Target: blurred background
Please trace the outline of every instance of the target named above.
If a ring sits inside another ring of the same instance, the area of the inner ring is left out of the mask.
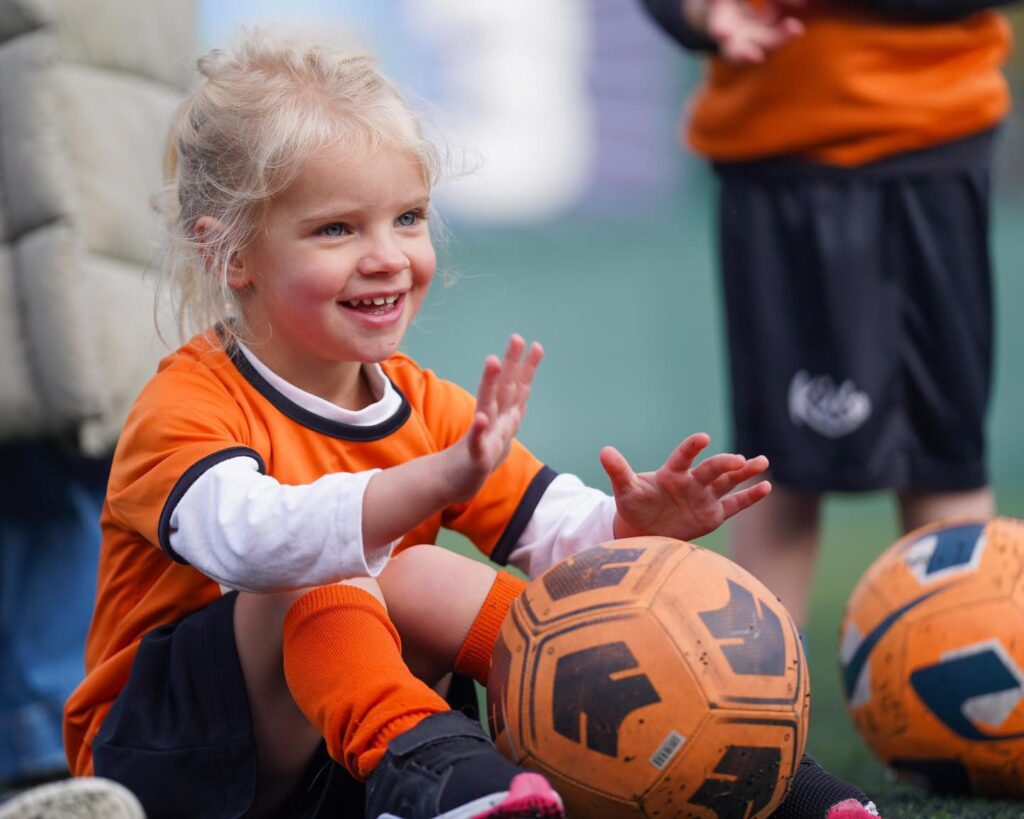
[[[484,354],[500,350],[512,330],[541,341],[548,352],[521,437],[554,467],[598,483],[604,480],[595,456],[602,444],[616,444],[638,467],[654,468],[683,434],[703,428],[720,448],[728,446],[721,310],[711,247],[712,178],[705,164],[678,141],[680,109],[702,66],[665,38],[634,3],[627,0],[524,0],[513,5],[439,0],[199,0],[199,33],[202,48],[224,42],[241,23],[336,31],[337,37],[375,52],[386,72],[423,101],[446,138],[456,166],[468,169],[439,188],[436,201],[451,233],[443,252],[450,286],[435,288],[407,342],[407,350],[443,375],[474,388]],[[1020,112],[1002,131],[996,177],[997,352],[995,393],[990,425],[993,479],[1007,514],[1023,514],[1024,489],[1024,390],[1017,358],[1024,349],[1024,331],[1014,314],[1024,303],[1024,160]],[[1024,53],[1007,67],[1019,97],[1024,89]],[[1024,16],[1014,13],[1016,29],[1024,31]]]
[[[318,33],[374,52],[387,73],[422,102],[449,148],[455,173],[438,191],[435,200],[449,233],[441,248],[447,282],[436,285],[407,340],[406,351],[443,376],[475,390],[485,354],[500,351],[511,331],[542,342],[547,350],[520,438],[552,467],[607,489],[596,455],[602,445],[615,444],[638,470],[655,469],[686,433],[707,430],[717,451],[730,447],[723,324],[712,246],[713,179],[704,162],[689,153],[678,139],[681,108],[702,66],[661,34],[633,0],[521,0],[509,4],[468,0],[196,0],[198,51],[228,42],[239,25],[263,25]],[[1024,52],[1022,47],[1006,68],[1020,109],[1003,128],[997,156],[995,230],[997,345],[994,396],[989,424],[992,479],[1003,514],[1024,518],[1024,371],[1024,325],[1015,312],[1024,308],[1024,129]],[[841,710],[835,648],[843,603],[862,571],[897,535],[893,509],[883,496],[832,497],[827,506],[825,539],[807,639],[815,698],[810,750],[825,764],[869,787],[884,787],[881,767],[869,757]],[[3,604],[8,605],[17,581],[14,570],[5,568]],[[123,310],[127,320],[150,321],[142,306]],[[1024,12],[1010,12],[1016,32],[1024,33]],[[722,549],[721,532],[702,543]],[[186,70],[196,54],[182,54],[181,69]],[[110,0],[87,0],[103,10]]]

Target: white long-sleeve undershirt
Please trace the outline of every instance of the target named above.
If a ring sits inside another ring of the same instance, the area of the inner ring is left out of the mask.
[[[306,485],[283,485],[274,478],[260,473],[256,459],[243,455],[219,462],[198,477],[180,499],[171,514],[169,543],[175,554],[224,586],[250,592],[266,592],[330,584],[354,576],[376,576],[387,563],[395,542],[366,551],[362,539],[362,508],[366,485],[377,470],[328,474]],[[572,474],[559,474],[549,484],[508,560],[531,577],[581,549],[611,539],[615,507],[612,497],[588,487]],[[277,390],[311,412],[350,424],[363,425],[376,424],[390,416],[401,402],[378,366],[370,375],[381,399],[366,409],[356,412],[343,410],[284,381],[243,348],[248,359]]]
[[[605,493],[587,486],[575,474],[563,473],[555,477],[545,490],[519,540],[509,555],[509,564],[518,568],[529,577],[534,577],[561,560],[585,548],[613,539],[613,523],[616,510],[614,500]]]

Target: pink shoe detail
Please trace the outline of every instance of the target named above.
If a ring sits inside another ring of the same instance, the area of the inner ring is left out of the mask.
[[[879,812],[872,801],[865,805],[855,798],[851,798],[834,805],[828,812],[826,819],[863,819],[879,817]]]
[[[520,773],[513,778],[507,794],[501,803],[473,817],[473,819],[564,819],[565,814],[561,799],[543,776],[535,773]]]

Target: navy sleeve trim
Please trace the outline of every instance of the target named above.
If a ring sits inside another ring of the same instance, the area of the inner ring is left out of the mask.
[[[249,447],[235,446],[209,455],[192,465],[178,480],[167,498],[158,523],[158,540],[161,547],[170,558],[176,562],[188,565],[188,562],[175,552],[170,544],[170,519],[179,501],[200,476],[217,464],[233,458],[244,456],[253,458],[257,463],[260,473],[266,474],[266,465],[259,453]]]
[[[507,565],[510,556],[532,516],[540,500],[547,488],[558,474],[547,466],[543,466],[530,482],[508,524],[491,553],[490,559],[500,565]]]

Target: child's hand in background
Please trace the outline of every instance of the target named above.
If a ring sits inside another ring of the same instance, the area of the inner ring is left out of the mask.
[[[803,24],[789,12],[804,5],[803,0],[767,0],[763,2],[749,2],[745,0],[683,0],[683,16],[690,26],[705,33],[716,42],[723,58],[734,63],[760,63],[773,51],[779,48],[803,32]]]

